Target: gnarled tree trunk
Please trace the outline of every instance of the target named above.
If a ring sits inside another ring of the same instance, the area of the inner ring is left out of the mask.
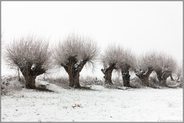
[[[172,71],[163,71],[163,73],[160,69],[160,71],[156,71],[157,75],[159,81],[161,86],[167,86],[166,81],[169,76],[173,82],[174,80],[172,76]]]
[[[37,65],[34,70],[32,69],[31,68],[33,64],[32,65],[31,63],[26,66],[28,67],[26,67],[21,68],[20,66],[20,72],[21,70],[23,77],[24,75],[25,83],[26,81],[25,85],[27,89],[37,89],[36,85],[35,84],[35,80],[37,76],[44,73],[45,71],[46,70],[42,69],[41,65]]]
[[[37,76],[32,76],[30,73],[30,71],[23,69],[25,70],[21,70],[22,73],[24,77],[26,84],[25,82],[25,87],[28,89],[36,89],[35,81],[36,77]]]
[[[24,76],[26,83],[26,88],[31,89],[36,89],[35,81],[36,77],[32,76]]]
[[[162,80],[162,71],[160,70],[156,70],[157,77],[160,83]]]
[[[126,64],[127,65],[123,65],[121,69],[122,77],[124,86],[126,87],[130,87],[130,77],[129,70],[130,66]]]
[[[108,68],[104,69],[101,69],[102,73],[103,71],[105,82],[105,84],[113,85],[112,80],[112,73],[115,68],[115,64],[111,64]]]
[[[104,73],[105,84],[113,85],[111,84],[113,84],[112,81],[111,76],[112,78],[112,73],[113,69],[107,69]],[[102,70],[103,72],[103,69]]]
[[[79,76],[80,78],[79,72],[77,72],[74,77],[74,88],[80,88],[81,86],[80,87]]]
[[[69,85],[70,87],[79,88],[81,87],[79,81],[80,74],[76,72],[74,73],[70,72],[72,73],[68,73],[69,77]]]
[[[164,71],[162,74],[162,84],[163,86],[167,86],[166,81],[169,76],[173,82],[173,80],[174,80],[172,76],[172,72],[170,71]]]
[[[143,71],[135,74],[137,75],[135,76],[139,77],[142,82],[145,86],[150,86],[149,81],[149,77],[153,70],[152,68],[148,68],[148,70],[147,71]]]
[[[79,63],[78,62],[76,58],[75,59],[75,55],[74,57],[70,57],[68,60],[68,63],[66,65],[62,64],[61,64],[64,68],[68,74],[69,76],[69,85],[70,87],[79,88],[81,87],[80,84],[79,80],[80,74],[81,71],[88,60],[87,59],[82,61]]]
[[[123,83],[125,87],[130,87],[130,78],[129,71],[125,72],[122,73]]]

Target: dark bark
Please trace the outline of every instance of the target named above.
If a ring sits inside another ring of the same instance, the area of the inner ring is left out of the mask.
[[[143,71],[139,72],[136,73],[136,76],[139,77],[139,78],[145,86],[150,86],[149,81],[149,77],[153,70],[150,66],[147,71]]]
[[[129,71],[122,73],[123,83],[125,87],[130,87],[130,78]]]
[[[68,74],[69,76],[69,85],[70,87],[79,88],[81,87],[80,84],[79,80],[80,74],[81,71],[88,60],[87,59],[80,62],[81,63],[76,63],[78,62],[76,58],[75,57],[77,56],[72,57],[68,58],[68,62],[65,66],[65,64],[61,64],[64,68]]]
[[[19,67],[21,72],[22,72],[23,75],[26,82],[26,84],[25,82],[26,88],[31,89],[36,89],[35,81],[36,77],[37,76],[44,73],[45,71],[45,69],[41,68],[41,65],[37,65],[37,67],[33,70],[31,70],[32,63],[27,63],[27,66],[25,67]]]
[[[69,85],[70,87],[79,88],[81,87],[79,81],[79,76],[80,78],[79,71],[77,74],[76,72],[74,73],[70,72],[72,73],[68,73],[69,77]]]
[[[26,83],[26,88],[29,89],[36,89],[35,81],[36,77],[30,76],[24,76]]]
[[[105,82],[105,84],[113,85],[112,80],[112,73],[115,68],[115,64],[111,64],[108,68],[104,69],[101,69],[102,73],[103,71]]]
[[[34,70],[30,70],[31,77],[32,76],[37,76],[42,74],[45,73],[45,69],[42,68],[41,65],[38,65]]]
[[[122,75],[123,83],[125,87],[130,87],[130,77],[129,70],[130,66],[126,64],[122,66],[121,71]]]
[[[169,76],[173,82],[174,80],[172,76],[172,71],[163,71],[163,73],[160,69],[160,71],[156,71],[157,75],[159,81],[161,86],[167,86],[166,81]]]
[[[68,73],[69,77],[69,86],[72,87],[74,86],[74,78],[72,74],[70,73]]]
[[[159,85],[162,86],[166,86],[165,83],[166,85],[166,80],[163,80],[162,75],[162,71],[161,70],[157,70],[156,73],[157,73],[157,77],[159,81]]]
[[[74,88],[81,88],[80,81],[79,83],[79,78],[80,76],[78,71],[74,76]]]
[[[157,76],[157,77],[160,83],[162,80],[162,71],[160,70],[156,70]]]
[[[171,80],[175,80],[172,78],[172,72],[170,71],[163,71],[162,74],[162,85],[167,86],[166,81],[168,77],[171,77]]]

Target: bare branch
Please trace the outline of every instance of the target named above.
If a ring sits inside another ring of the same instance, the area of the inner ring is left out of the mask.
[[[56,64],[60,64],[60,65],[64,66],[68,63],[68,59],[71,57],[75,57],[77,61],[86,61],[86,63],[95,60],[98,51],[97,50],[96,44],[90,39],[88,38],[83,38],[79,36],[71,35],[72,36],[68,36],[63,42],[60,42],[55,50],[54,55],[54,57]]]
[[[120,47],[112,46],[108,47],[105,51],[105,52],[102,56],[102,61],[104,68],[105,69],[106,69],[113,65],[114,66],[115,64],[115,69],[118,69],[119,66],[117,66],[119,62],[120,63],[122,59],[122,55],[123,51]]]
[[[6,49],[6,58],[9,64],[13,66],[18,66],[22,71],[26,69],[29,70],[33,69],[33,64],[35,65],[33,70],[31,71],[35,74],[34,75],[40,74],[44,72],[46,68],[48,59],[49,58],[48,43],[43,40],[41,40],[35,37],[26,37],[24,38],[18,39],[13,41],[12,44],[9,44]]]

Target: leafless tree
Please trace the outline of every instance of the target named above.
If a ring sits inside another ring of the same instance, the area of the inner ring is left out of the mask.
[[[81,87],[79,81],[80,73],[86,63],[93,63],[97,55],[97,47],[96,45],[91,39],[78,36],[74,35],[70,35],[62,42],[60,42],[55,50],[54,55],[54,57],[56,64],[63,66],[66,72],[68,73],[69,77],[69,85],[70,87],[79,88]]]
[[[36,77],[41,74],[42,74],[46,71],[46,67],[48,64],[49,53],[48,48],[48,43],[43,40],[39,39],[35,37],[25,37],[13,41],[12,44],[9,44],[6,49],[6,57],[9,64],[13,66],[17,66],[20,70],[25,79],[26,83],[26,88],[35,89],[36,89],[35,82]]]
[[[118,66],[122,59],[122,55],[123,51],[120,47],[115,46],[111,46],[107,48],[102,56],[102,60],[103,66],[104,68],[100,70],[103,72],[105,81],[105,84],[109,84],[111,85],[113,84],[112,82],[112,78],[111,80],[113,70],[115,70],[119,69],[119,66]]]
[[[157,77],[161,85],[166,86],[167,86],[166,83],[167,78],[170,77],[172,81],[173,80],[174,80],[172,76],[172,73],[175,72],[176,68],[176,64],[177,65],[175,61],[171,56],[166,54],[161,53],[157,55],[156,60],[154,65],[154,69],[157,74]]]
[[[154,65],[157,59],[157,54],[153,52],[154,53],[149,53],[145,54],[137,59],[137,66],[135,72],[137,77],[139,77],[142,82],[145,86],[150,86],[149,79],[150,74],[151,74],[154,69],[154,66],[156,65]]]
[[[153,53],[149,53],[142,57],[139,63],[138,64],[138,68],[140,69],[136,70],[136,74],[145,84],[145,85],[149,86],[149,77],[153,70],[156,72],[158,80],[159,80],[160,85],[166,86],[166,81],[169,76],[171,77],[171,80],[174,80],[172,76],[172,72],[174,72],[176,68],[176,64],[173,58],[170,56],[166,54],[162,53],[152,52]]]
[[[126,49],[123,49],[122,51],[121,60],[121,62],[120,60],[118,67],[119,65],[121,70],[123,82],[124,86],[129,87],[130,87],[130,76],[129,72],[131,68],[133,71],[135,68],[135,61],[136,61],[135,57],[131,51]]]

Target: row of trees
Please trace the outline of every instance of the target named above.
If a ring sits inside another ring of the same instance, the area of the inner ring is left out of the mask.
[[[170,77],[173,82],[174,80],[172,75],[175,71],[176,73],[177,66],[177,65],[174,59],[170,56],[166,54],[156,53],[157,52],[148,53],[138,58],[137,58],[128,50],[123,49],[120,47],[111,47],[106,50],[104,55],[102,59],[104,67],[104,68],[100,70],[104,73],[105,82],[108,84],[113,84],[111,78],[113,69],[114,70],[120,70],[121,72],[124,85],[125,86],[130,87],[130,71],[134,71],[136,76],[140,79],[145,86],[151,86],[149,80],[150,74],[154,71],[156,72],[160,85],[165,86],[167,86],[166,83],[167,78]],[[177,74],[181,76],[182,73],[177,73]],[[180,72],[182,72],[181,69]]]
[[[46,41],[39,39],[35,37],[30,37],[22,38],[13,42],[13,43],[6,48],[6,55],[7,60],[10,65],[17,66],[22,73],[26,82],[26,88],[36,89],[35,82],[36,77],[46,72],[50,64],[61,65],[69,75],[69,87],[80,88],[80,81],[79,83],[80,73],[84,66],[88,63],[93,63],[97,58],[99,51],[96,44],[91,39],[73,35],[69,35],[64,41],[58,43],[57,47],[53,48],[52,53],[49,49],[48,44]],[[149,78],[150,74],[154,71],[157,73],[157,77],[161,85],[166,85],[166,81],[169,76],[173,81],[172,73],[176,70],[176,66],[175,60],[171,57],[167,55],[163,54],[159,54],[155,52],[151,53],[147,53],[147,54],[141,57],[137,58],[128,50],[117,46],[112,46],[107,48],[103,54],[101,58],[103,65],[102,71],[104,75],[105,83],[112,85],[112,78],[111,80],[113,70],[120,70],[122,75],[124,86],[130,87],[130,71],[134,71],[136,75],[146,86],[150,86],[149,83]]]

